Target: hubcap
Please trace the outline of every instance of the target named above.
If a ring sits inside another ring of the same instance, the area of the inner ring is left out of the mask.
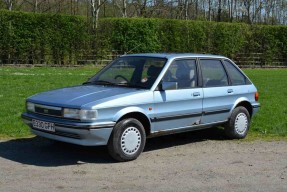
[[[140,132],[137,128],[133,127],[128,127],[123,133],[121,137],[121,148],[124,153],[128,155],[130,155],[135,154],[138,150],[141,144],[141,136]]]
[[[240,134],[244,134],[248,127],[248,119],[245,113],[240,113],[236,116],[235,123],[235,128],[236,132]]]

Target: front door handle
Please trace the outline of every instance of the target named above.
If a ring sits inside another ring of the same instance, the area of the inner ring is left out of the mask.
[[[198,92],[194,92],[193,95],[195,97],[200,96],[200,93]]]
[[[227,92],[229,93],[233,93],[233,89],[228,89]]]

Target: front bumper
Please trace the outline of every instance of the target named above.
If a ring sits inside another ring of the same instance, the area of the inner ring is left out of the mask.
[[[114,126],[116,122],[91,122],[93,123],[85,122],[81,122],[69,121],[65,119],[62,119],[51,117],[28,113],[23,113],[21,117],[26,124],[30,126],[32,133],[50,139],[70,143],[86,146],[92,146],[107,145],[110,136]],[[48,122],[54,122],[55,132],[50,132],[34,128],[32,125],[32,119]]]

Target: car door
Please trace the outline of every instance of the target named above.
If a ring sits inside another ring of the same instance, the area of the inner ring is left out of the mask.
[[[227,120],[230,111],[233,105],[233,91],[229,84],[228,76],[220,59],[200,59],[200,66],[202,74],[203,90],[204,97],[203,100],[203,113],[201,121],[202,124],[206,124],[220,122]]]
[[[154,91],[154,99],[155,115],[152,121],[154,125],[154,132],[163,131],[175,129],[181,129],[188,128],[195,125],[198,125],[200,122],[202,111],[202,105],[203,93],[202,88],[197,86],[198,82],[197,64],[195,59],[184,59],[180,60],[175,60],[170,66],[163,77],[162,82],[176,82],[177,88],[169,90],[159,91]]]
[[[231,91],[231,93],[229,96],[232,103],[232,105],[233,107],[235,103],[241,100],[242,101],[247,100],[251,98],[253,99],[255,94],[252,90],[250,84],[251,86],[251,82],[250,81],[235,64],[230,61],[226,59],[223,62],[229,78],[230,80],[230,84],[229,91]]]

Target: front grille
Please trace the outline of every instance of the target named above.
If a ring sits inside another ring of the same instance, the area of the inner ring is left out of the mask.
[[[35,112],[40,114],[54,116],[58,117],[62,117],[62,108],[58,107],[47,106],[45,105],[40,105],[36,104],[35,107]]]
[[[77,139],[80,139],[80,136],[77,134],[64,132],[60,131],[55,131],[57,132],[51,133],[53,134],[65,137]]]
[[[39,129],[33,128],[32,129],[43,132],[48,133],[54,135],[56,135],[66,137],[75,139],[79,139],[81,138],[80,135],[74,133],[70,133],[56,130],[55,132],[50,132]]]

